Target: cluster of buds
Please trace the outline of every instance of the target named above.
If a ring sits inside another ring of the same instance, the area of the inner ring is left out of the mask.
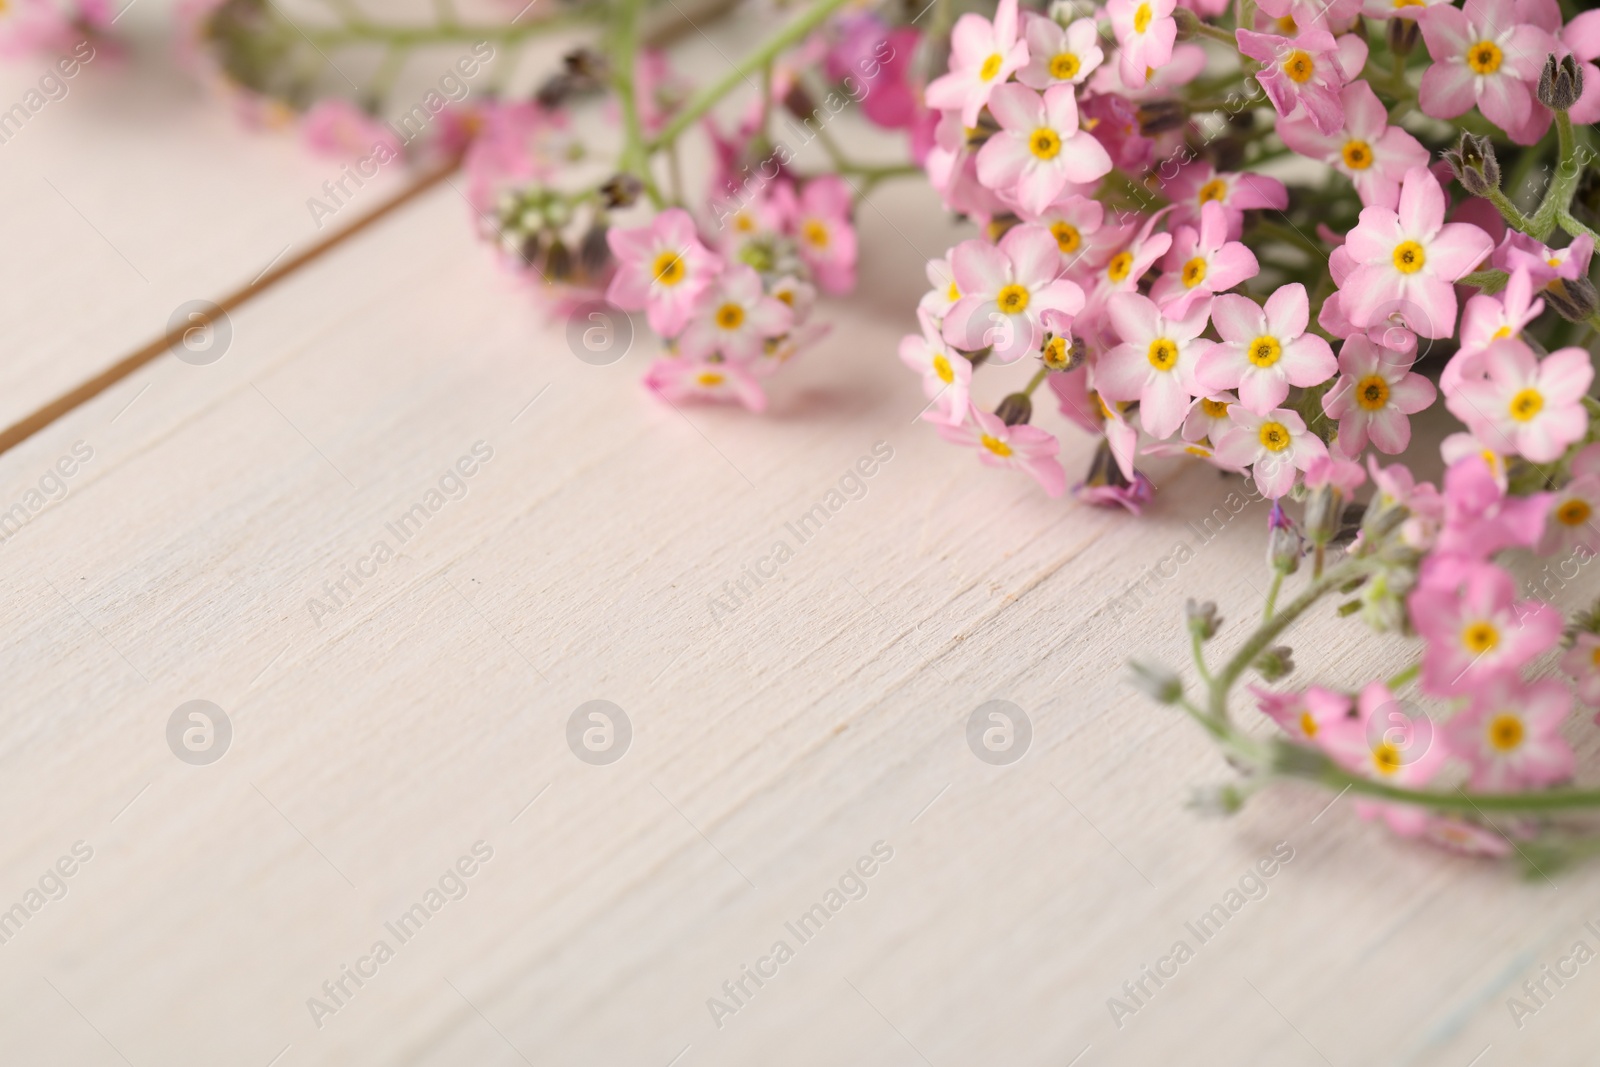
[[[565,194],[535,184],[503,191],[493,216],[483,219],[484,228],[493,228],[493,237],[505,252],[552,283],[590,286],[602,283],[613,262],[606,236],[607,228],[600,207],[587,197],[575,202]]]

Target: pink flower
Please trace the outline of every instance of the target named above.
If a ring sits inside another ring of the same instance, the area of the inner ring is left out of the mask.
[[[645,387],[669,403],[691,401],[738,402],[757,414],[766,409],[767,399],[754,374],[744,365],[727,362],[707,362],[681,357],[657,359],[648,369],[643,380]]]
[[[1028,213],[1042,213],[1069,184],[1087,185],[1109,173],[1113,164],[1102,145],[1089,134],[1080,132],[1073,86],[1059,85],[1046,90],[1043,96],[1022,85],[1004,85],[994,88],[988,106],[1002,129],[985,143],[977,155],[978,179],[1005,197],[1013,197]]]
[[[744,361],[760,356],[766,341],[786,334],[793,322],[793,311],[788,304],[765,293],[761,278],[751,266],[739,263],[730,265],[719,274],[698,301],[679,339],[680,352],[693,359],[704,360],[717,353],[728,361]]]
[[[1364,448],[1369,438],[1378,450],[1392,455],[1403,452],[1411,440],[1408,416],[1429,407],[1436,397],[1436,389],[1427,379],[1410,371],[1415,357],[1398,356],[1370,343],[1364,336],[1354,336],[1343,342],[1338,359],[1341,378],[1322,400],[1323,411],[1340,422],[1336,446],[1344,455],[1355,456]]]
[[[1417,20],[1427,9],[1440,4],[1449,4],[1451,0],[1364,0],[1362,13],[1374,19],[1386,20],[1392,18],[1400,18],[1413,21]]]
[[[1561,250],[1552,250],[1530,237],[1515,231],[1508,231],[1505,242],[1495,254],[1495,265],[1510,273],[1526,271],[1533,286],[1549,293],[1554,303],[1572,303],[1565,283],[1587,278],[1594,247],[1594,238],[1582,233]]]
[[[1338,763],[1354,773],[1392,785],[1412,788],[1425,784],[1442,768],[1447,758],[1443,746],[1435,742],[1431,721],[1424,713],[1412,711],[1407,703],[1399,700],[1383,682],[1372,681],[1362,689],[1357,699],[1357,715],[1327,723],[1320,746]]]
[[[1364,208],[1342,251],[1348,252],[1353,268],[1341,287],[1342,309],[1354,326],[1367,328],[1398,307],[1410,329],[1419,334],[1434,338],[1450,337],[1454,332],[1457,306],[1453,283],[1471,271],[1492,251],[1492,241],[1479,227],[1466,223],[1444,223],[1446,199],[1437,179],[1424,168],[1410,170],[1403,181],[1397,210],[1375,205]]]
[[[1356,81],[1346,85],[1340,93],[1344,117],[1343,127],[1330,134],[1321,133],[1307,117],[1280,122],[1276,130],[1285,144],[1298,153],[1327,164],[1350,178],[1364,205],[1396,206],[1401,182],[1410,169],[1429,166],[1430,152],[1401,127],[1387,125],[1388,113],[1366,81]]]
[[[1507,452],[1519,454],[1536,463],[1548,463],[1560,457],[1568,445],[1581,438],[1587,429],[1587,416],[1581,401],[1593,378],[1593,367],[1586,351],[1575,347],[1558,350],[1540,361],[1526,344],[1513,338],[1494,342],[1482,355],[1486,378],[1461,380],[1453,396],[1447,397],[1447,406],[1482,439],[1488,440]]]
[[[1079,502],[1098,507],[1121,507],[1135,515],[1140,515],[1143,507],[1153,499],[1153,487],[1148,478],[1141,473],[1135,472],[1131,481],[1120,480],[1106,481],[1100,484],[1079,483],[1072,488],[1072,495]],[[1107,464],[1114,471],[1115,464]]]
[[[1451,851],[1468,856],[1502,858],[1512,853],[1512,845],[1507,837],[1455,816],[1435,816],[1428,817],[1418,835],[1422,839]],[[1382,4],[1388,0],[1375,0]]]
[[[1345,122],[1340,91],[1347,80],[1341,68],[1337,42],[1326,29],[1308,29],[1291,39],[1238,28],[1235,33],[1240,52],[1261,62],[1264,66],[1254,75],[1280,116],[1288,116],[1300,105],[1313,126],[1324,135],[1333,135]]]
[[[1241,243],[1227,240],[1227,217],[1223,208],[1214,201],[1202,205],[1200,228],[1182,227],[1177,230],[1170,249],[1162,263],[1163,274],[1151,288],[1151,297],[1170,315],[1181,318],[1191,306],[1212,294],[1227,290],[1259,274],[1259,264],[1253,253]]]
[[[968,359],[950,350],[936,328],[925,320],[922,335],[906,335],[901,342],[899,352],[901,360],[913,370],[921,374],[924,393],[929,399],[941,401],[939,413],[951,426],[963,422],[968,409],[972,366]]]
[[[1105,9],[1111,20],[1113,33],[1119,46],[1119,72],[1125,84],[1134,89],[1143,88],[1153,70],[1164,66],[1171,60],[1177,33],[1176,23],[1172,15],[1176,5],[1175,0],[1108,0]]]
[[[1483,560],[1508,547],[1532,547],[1541,538],[1551,494],[1543,493],[1525,496],[1507,496],[1503,460],[1494,452],[1460,453],[1444,474],[1443,523],[1436,542],[1436,556],[1424,562],[1423,578],[1440,569],[1447,571],[1461,560]]]
[[[1093,265],[1093,254],[1098,245],[1093,239],[1103,230],[1104,206],[1098,201],[1077,195],[1069,195],[1047,206],[1044,211],[1037,213],[1023,212],[1023,220],[1047,227],[1055,239],[1061,255],[1061,270],[1065,273],[1081,262]]]
[[[1104,60],[1094,19],[1077,19],[1063,29],[1052,19],[1029,13],[1024,15],[1026,25],[1024,30],[1029,56],[1028,64],[1017,73],[1017,80],[1033,89],[1042,90],[1061,83],[1081,85]]]
[[[1041,226],[1019,225],[1008,231],[997,247],[975,239],[958,244],[952,256],[952,268],[962,297],[951,307],[942,327],[946,342],[965,352],[993,346],[990,362],[1008,364],[1037,349],[1042,339],[1041,313],[1052,309],[1073,317],[1084,308],[1083,292],[1075,283],[1058,277],[1060,255],[1055,238]]]
[[[1114,295],[1107,306],[1111,323],[1123,343],[1100,356],[1093,366],[1094,386],[1105,398],[1124,401],[1139,400],[1141,422],[1146,432],[1157,438],[1170,437],[1182,425],[1196,390],[1194,368],[1198,353],[1210,345],[1197,340],[1206,327],[1210,307],[1204,303],[1195,304],[1185,317],[1168,319],[1149,298],[1131,292]]]
[[[1086,317],[1097,318],[1102,314],[1110,298],[1117,293],[1137,291],[1141,280],[1150,267],[1169,250],[1172,240],[1171,234],[1152,232],[1162,217],[1158,212],[1148,219],[1137,235],[1107,260],[1086,305]],[[1087,337],[1091,331],[1084,330],[1079,333]]]
[[[1228,294],[1214,298],[1211,316],[1223,341],[1201,356],[1197,369],[1199,383],[1207,393],[1237,388],[1242,406],[1262,416],[1285,401],[1291,385],[1304,387],[1319,384],[1334,375],[1339,366],[1327,341],[1306,332],[1310,308],[1303,284],[1295,283],[1276,289],[1263,307],[1246,297]]]
[[[68,52],[80,41],[108,29],[113,19],[109,3],[105,0],[9,0],[0,10],[0,56],[15,56],[31,53]]]
[[[1515,600],[1515,583],[1507,572],[1489,563],[1468,563],[1458,568],[1451,584],[1426,581],[1411,593],[1407,604],[1413,625],[1427,643],[1422,655],[1421,686],[1426,693],[1440,697],[1469,692],[1496,676],[1517,671],[1551,647],[1559,638],[1562,625],[1561,613],[1539,600]]]
[[[974,13],[963,14],[957,21],[951,37],[951,54],[949,71],[929,84],[924,97],[930,107],[958,110],[964,126],[975,127],[980,112],[988,102],[992,88],[1002,84],[1028,61],[1028,44],[1018,37],[1018,0],[1000,0],[993,23]]]
[[[854,289],[856,277],[857,239],[851,219],[853,203],[850,187],[840,177],[828,175],[807,181],[796,202],[787,185],[780,187],[774,198],[791,221],[791,227],[797,241],[801,258],[811,270],[818,286],[825,294],[842,295]]]
[[[1512,0],[1467,0],[1461,9],[1445,4],[1428,8],[1417,20],[1433,62],[1423,74],[1419,94],[1420,109],[1436,119],[1455,119],[1476,105],[1486,118],[1517,139],[1531,119],[1535,103],[1529,86],[1537,82],[1547,53],[1554,51],[1554,42],[1546,31],[1519,20]]]
[[[606,292],[606,300],[624,310],[645,310],[652,329],[666,337],[675,337],[685,326],[696,301],[721,269],[721,261],[701,243],[690,216],[683,209],[671,208],[657,215],[649,225],[630,229],[612,228],[607,233],[608,244],[619,264]]]
[[[1310,490],[1329,488],[1344,498],[1351,498],[1356,490],[1366,481],[1366,474],[1357,462],[1330,454],[1313,460],[1306,469],[1304,481],[1305,487]]]
[[[1304,743],[1317,743],[1328,727],[1344,720],[1350,712],[1352,701],[1349,695],[1312,685],[1304,693],[1278,693],[1252,685],[1248,688],[1257,699],[1260,710],[1280,726],[1292,739]]]
[[[567,123],[564,113],[550,111],[535,103],[495,103],[484,104],[480,109],[480,128],[468,147],[463,166],[467,179],[466,198],[480,215],[493,210],[499,193],[505,189],[552,177],[562,153]]]
[[[1173,224],[1200,225],[1203,206],[1209,202],[1218,203],[1226,213],[1229,239],[1236,240],[1242,235],[1244,210],[1264,208],[1282,210],[1288,206],[1288,191],[1281,181],[1255,173],[1218,173],[1209,162],[1197,161],[1180,168],[1176,174],[1164,184],[1163,192],[1173,204]]]
[[[1287,494],[1293,488],[1297,469],[1304,470],[1318,457],[1326,455],[1326,447],[1320,439],[1308,431],[1300,415],[1290,410],[1280,408],[1263,416],[1250,412],[1242,405],[1234,405],[1229,408],[1230,428],[1214,438],[1215,456],[1224,465],[1237,468],[1252,465],[1256,485],[1263,495],[1274,498]]]
[[[351,158],[367,157],[387,151],[387,159],[399,156],[404,148],[401,139],[390,127],[369,114],[351,101],[340,98],[326,98],[313,105],[305,114],[301,123],[301,133],[307,145],[320,154]]]
[[[1036,479],[1051,497],[1061,496],[1066,486],[1065,473],[1057,459],[1060,446],[1056,438],[1048,432],[1027,424],[1008,426],[997,416],[969,407],[967,420],[955,425],[937,424],[938,432],[948,441],[976,448],[981,462],[989,466],[1024,471]]]
[[[1183,423],[1181,435],[1184,441],[1197,442],[1215,437],[1233,425],[1227,414],[1231,405],[1238,403],[1237,397],[1230,393],[1222,393],[1198,398],[1190,409]]]
[[[1543,534],[1535,550],[1542,556],[1561,555],[1565,557],[1575,553],[1580,545],[1591,558],[1600,542],[1600,529],[1593,520],[1600,509],[1600,474],[1595,473],[1594,452],[1599,446],[1591,446],[1583,451],[1588,452],[1587,473],[1578,476],[1574,460],[1574,476],[1570,482],[1552,494]]]
[[[1453,392],[1461,379],[1483,376],[1481,354],[1495,341],[1507,338],[1520,338],[1523,330],[1543,311],[1543,301],[1534,299],[1532,283],[1526,270],[1515,270],[1499,297],[1481,293],[1468,299],[1462,315],[1459,351],[1450,360],[1441,374],[1440,387],[1448,394]]]
[[[961,295],[950,266],[953,250],[947,250],[944,258],[930,259],[925,269],[926,276],[932,288],[920,300],[918,306],[919,315],[926,315],[936,324],[942,323],[945,316]]]
[[[1560,658],[1559,668],[1574,679],[1578,699],[1585,704],[1592,706],[1600,705],[1600,635],[1582,630],[1576,635],[1573,646]]]
[[[1444,733],[1452,752],[1470,763],[1472,787],[1486,792],[1506,792],[1545,786],[1570,777],[1575,763],[1574,753],[1559,731],[1570,711],[1573,693],[1562,683],[1548,679],[1525,684],[1514,672],[1492,677],[1471,692],[1469,709],[1447,722]]]
[[[1561,42],[1581,64],[1583,76],[1583,90],[1579,100],[1568,110],[1569,117],[1575,125],[1592,125],[1600,122],[1600,67],[1595,62],[1600,56],[1600,10],[1588,10],[1580,13],[1568,22],[1561,35]]]

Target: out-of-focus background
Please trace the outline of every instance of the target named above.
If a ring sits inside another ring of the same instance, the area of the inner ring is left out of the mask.
[[[1024,477],[981,469],[916,420],[925,400],[894,354],[924,287],[923,264],[965,233],[918,182],[879,186],[861,204],[861,290],[826,307],[834,332],[775,383],[771,413],[661,405],[638,386],[650,338],[609,366],[576,359],[566,321],[485,250],[458,182],[445,180],[232,311],[209,363],[165,354],[0,455],[0,1001],[0,1063],[23,1065],[597,1064],[1029,1064],[1576,1064],[1592,1062],[1600,921],[1593,868],[1523,883],[1499,867],[1400,842],[1360,819],[1351,800],[1286,789],[1223,821],[1185,809],[1193,790],[1231,776],[1205,736],[1124,684],[1130,654],[1183,659],[1182,600],[1205,595],[1237,621],[1261,611],[1264,508],[1226,506],[1233,484],[1199,463],[1156,463],[1157,502],[1143,519],[1048,499]],[[416,174],[386,170],[321,227],[306,204],[340,169],[285,133],[248,127],[173,56],[171,2],[138,0],[118,23],[124,54],[99,53],[0,143],[0,425],[22,421],[161,334],[188,303],[239,290],[407,187]],[[1396,670],[1358,630],[1319,617],[1291,637],[1302,676]],[[674,61],[709,81],[772,20],[754,11],[679,34]],[[38,87],[47,60],[0,67],[0,114]],[[527,53],[506,83],[533,86],[570,41]],[[882,139],[843,115],[838,136],[870,154]],[[1090,444],[1067,436],[1068,471],[1087,465]],[[424,57],[403,72],[421,91],[434,78]],[[1594,596],[1583,574],[1557,600]]]

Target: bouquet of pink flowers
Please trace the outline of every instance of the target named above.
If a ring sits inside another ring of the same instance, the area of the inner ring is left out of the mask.
[[[299,27],[267,0],[198,0],[186,10],[189,49],[253,119],[297,123],[321,150],[464,165],[477,226],[510,264],[566,309],[599,301],[642,317],[660,346],[644,383],[663,402],[726,401],[763,411],[772,374],[824,334],[818,298],[848,294],[857,280],[856,205],[880,181],[923,177],[974,234],[926,265],[929,288],[897,353],[926,391],[925,422],[988,466],[1025,472],[1053,497],[1070,492],[1058,434],[1070,423],[1097,443],[1073,497],[1138,513],[1154,494],[1141,457],[1190,456],[1248,480],[1269,500],[1271,592],[1262,620],[1220,667],[1205,654],[1221,625],[1213,605],[1190,603],[1197,696],[1168,668],[1135,668],[1147,692],[1188,712],[1245,776],[1206,800],[1229,811],[1266,784],[1291,777],[1354,793],[1363,814],[1458,849],[1547,863],[1597,847],[1572,819],[1600,803],[1600,790],[1573,787],[1574,751],[1564,730],[1576,702],[1600,707],[1600,609],[1569,617],[1518,587],[1505,558],[1523,552],[1581,565],[1600,549],[1600,435],[1589,396],[1600,318],[1590,272],[1600,200],[1593,125],[1600,117],[1600,12],[1547,0],[1083,0],[794,3],[778,30],[698,88],[672,67],[665,45],[687,16],[677,3],[625,0],[522,8],[506,22],[468,26],[443,2],[437,25],[389,25],[351,0],[330,4],[331,24]],[[1293,670],[1283,631],[1327,596],[1378,632],[1421,639],[1413,665],[1388,678],[1251,692],[1279,736],[1236,726],[1229,699],[1249,670],[1276,684]],[[589,27],[599,44],[576,48],[529,93],[441,88],[398,112],[388,90],[411,48],[476,42],[455,86],[542,34]],[[54,48],[64,35],[107,31],[99,3],[17,0],[26,27],[0,39]],[[1440,402],[1463,426],[1439,445],[1446,470],[1436,486],[1415,477],[1411,418]],[[846,152],[828,125],[848,107],[895,138],[899,161],[865,164]],[[383,56],[359,100],[340,95],[330,56],[365,47]],[[712,160],[698,196],[685,183],[680,155],[694,137]],[[1559,649],[1564,680],[1531,675]],[[1304,569],[1304,588],[1279,606],[1284,581]],[[1413,681],[1434,712],[1399,695]],[[705,21],[737,6],[727,1],[696,12]]]

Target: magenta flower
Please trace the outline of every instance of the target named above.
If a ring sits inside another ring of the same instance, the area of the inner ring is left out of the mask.
[[[1600,706],[1600,635],[1584,631],[1576,634],[1572,648],[1564,653],[1559,662],[1560,669],[1573,678],[1578,699],[1589,706]]]
[[[1104,61],[1095,20],[1088,18],[1077,19],[1064,28],[1052,19],[1027,12],[1024,16],[1025,24],[1024,33],[1029,55],[1027,65],[1017,72],[1017,80],[1029,87],[1041,91],[1058,84],[1081,85]]]
[[[1470,692],[1497,676],[1516,672],[1547,650],[1560,638],[1562,613],[1539,600],[1516,601],[1516,586],[1510,574],[1490,563],[1466,563],[1454,569],[1451,582],[1425,580],[1407,599],[1411,621],[1426,643],[1422,656],[1421,687],[1432,696],[1446,696]]]
[[[1368,328],[1397,310],[1413,332],[1432,338],[1446,338],[1454,333],[1457,304],[1453,283],[1477,267],[1493,248],[1491,240],[1479,227],[1468,223],[1444,223],[1447,201],[1437,179],[1426,169],[1416,168],[1404,176],[1397,210],[1375,205],[1364,208],[1344,247],[1353,268],[1341,286],[1342,310],[1354,326]]]
[[[607,232],[608,243],[619,264],[607,290],[606,300],[622,310],[645,310],[652,329],[666,337],[674,337],[683,329],[696,302],[722,267],[722,262],[701,243],[690,216],[683,209],[671,208],[656,216],[650,225],[630,229],[614,228]]]
[[[760,277],[752,267],[740,263],[730,265],[714,280],[697,303],[678,341],[680,351],[690,359],[704,360],[716,353],[729,361],[744,361],[760,356],[767,340],[780,337],[790,329],[794,315],[791,305],[766,294]]]
[[[1288,117],[1300,106],[1311,123],[1320,133],[1331,136],[1343,126],[1345,119],[1340,91],[1348,80],[1341,65],[1340,45],[1326,29],[1308,29],[1292,39],[1240,29],[1234,32],[1240,52],[1264,64],[1255,77],[1280,116]],[[1360,59],[1353,68],[1359,70],[1366,57],[1364,45]]]
[[[1162,263],[1163,273],[1152,286],[1151,296],[1170,316],[1183,317],[1190,307],[1213,294],[1227,290],[1259,274],[1259,264],[1253,253],[1242,243],[1227,240],[1227,219],[1224,209],[1216,202],[1209,202],[1202,206],[1200,228],[1180,227],[1175,233],[1171,247]]]
[[[825,293],[840,295],[850,292],[856,284],[857,238],[851,218],[853,199],[850,187],[841,177],[826,175],[808,181],[796,200],[788,186],[781,186],[774,198],[789,221],[789,226],[797,241],[801,258],[811,270],[818,287]]]
[[[1122,343],[1100,356],[1093,365],[1094,386],[1107,400],[1140,401],[1140,417],[1144,430],[1156,438],[1166,438],[1179,431],[1196,392],[1195,365],[1199,353],[1210,345],[1198,339],[1208,322],[1209,306],[1204,302],[1195,304],[1183,318],[1167,318],[1149,298],[1133,292],[1114,295],[1108,303],[1108,316]]]
[[[1410,440],[1409,416],[1431,406],[1437,395],[1435,387],[1426,378],[1410,371],[1415,357],[1400,356],[1370,343],[1364,336],[1354,336],[1343,342],[1339,355],[1340,378],[1322,400],[1323,413],[1339,421],[1336,449],[1348,456],[1357,456],[1369,440],[1379,451],[1390,454],[1403,453]]]
[[[1008,426],[997,416],[969,407],[967,418],[955,426],[937,422],[938,432],[948,441],[977,448],[980,462],[993,467],[1023,471],[1036,479],[1051,497],[1061,496],[1066,487],[1066,475],[1057,458],[1060,448],[1058,440],[1048,432],[1027,424]]]
[[[1316,459],[1327,454],[1325,445],[1317,436],[1308,431],[1300,414],[1281,408],[1262,415],[1255,414],[1240,404],[1229,408],[1230,427],[1213,439],[1215,457],[1223,465],[1236,468],[1252,466],[1255,483],[1263,495],[1273,498],[1282,497],[1293,488],[1297,470],[1304,470]]]
[[[930,107],[959,111],[963,126],[974,127],[993,89],[1002,84],[1028,61],[1028,44],[1018,37],[1018,0],[1000,0],[993,23],[974,13],[963,14],[957,21],[951,37],[951,58],[948,72],[930,83],[924,93]]]
[[[939,402],[938,414],[951,426],[963,422],[968,409],[972,366],[968,359],[948,348],[938,330],[925,318],[921,335],[907,335],[901,341],[899,352],[902,362],[921,375],[924,393],[930,400]]]
[[[1423,112],[1438,119],[1454,119],[1476,106],[1485,117],[1518,140],[1531,119],[1535,104],[1530,87],[1537,83],[1546,54],[1554,51],[1554,42],[1549,33],[1516,17],[1514,0],[1467,0],[1461,9],[1445,4],[1428,8],[1417,20],[1433,62],[1423,74],[1418,101]]]
[[[990,361],[1003,366],[1039,348],[1043,332],[1040,315],[1048,309],[1074,316],[1084,308],[1083,292],[1075,283],[1058,277],[1060,255],[1055,238],[1041,226],[1021,225],[1010,230],[996,247],[979,240],[967,240],[954,249],[951,266],[962,297],[952,306],[942,325],[946,342],[965,352],[994,347]]]
[[[756,377],[746,365],[729,362],[706,362],[684,357],[670,357],[656,360],[646,372],[642,382],[647,389],[668,402],[736,402],[757,413],[764,411],[768,401]]]
[[[1507,339],[1495,342],[1481,354],[1484,378],[1460,380],[1453,396],[1447,397],[1447,406],[1480,437],[1505,452],[1519,454],[1536,463],[1550,462],[1560,457],[1567,446],[1583,437],[1588,425],[1582,400],[1593,378],[1593,367],[1587,352],[1576,347],[1558,350],[1540,361],[1522,341]]]
[[[1429,166],[1430,152],[1401,127],[1388,125],[1388,113],[1366,81],[1354,81],[1341,90],[1344,120],[1342,127],[1330,134],[1321,133],[1307,117],[1280,122],[1276,130],[1286,145],[1301,155],[1327,164],[1350,178],[1364,205],[1397,206],[1400,184],[1409,169]]]
[[[1162,191],[1173,204],[1172,223],[1178,224],[1201,225],[1203,206],[1209,202],[1218,203],[1226,213],[1229,239],[1236,240],[1242,235],[1244,210],[1267,208],[1282,210],[1288,206],[1287,188],[1281,181],[1260,174],[1216,172],[1209,162],[1197,161],[1180,168],[1172,178],[1164,182]]]
[[[1524,682],[1513,672],[1493,677],[1471,692],[1469,708],[1446,723],[1445,735],[1452,753],[1466,760],[1471,766],[1471,786],[1486,792],[1506,792],[1546,786],[1570,777],[1576,760],[1573,751],[1559,730],[1571,711],[1572,693],[1563,683],[1552,680]]]
[[[1276,289],[1263,307],[1247,297],[1229,294],[1216,297],[1211,308],[1212,319],[1223,340],[1201,356],[1196,371],[1203,392],[1212,393],[1237,388],[1242,406],[1262,416],[1284,402],[1291,385],[1304,387],[1319,384],[1332,377],[1339,367],[1329,344],[1318,336],[1306,333],[1309,317],[1309,303],[1303,284],[1295,283]]]
[[[986,142],[977,155],[978,179],[1006,199],[1014,199],[1025,211],[1041,214],[1068,185],[1085,185],[1097,181],[1112,169],[1110,157],[1096,139],[1079,129],[1077,106],[1072,85],[1059,85],[1046,90],[1043,96],[1022,85],[1002,85],[993,90],[988,106],[1002,129]]]
[[[1111,21],[1113,33],[1119,46],[1119,72],[1125,84],[1134,89],[1143,88],[1153,70],[1164,66],[1171,60],[1177,33],[1176,23],[1172,14],[1176,6],[1175,0],[1108,0],[1105,10]]]

